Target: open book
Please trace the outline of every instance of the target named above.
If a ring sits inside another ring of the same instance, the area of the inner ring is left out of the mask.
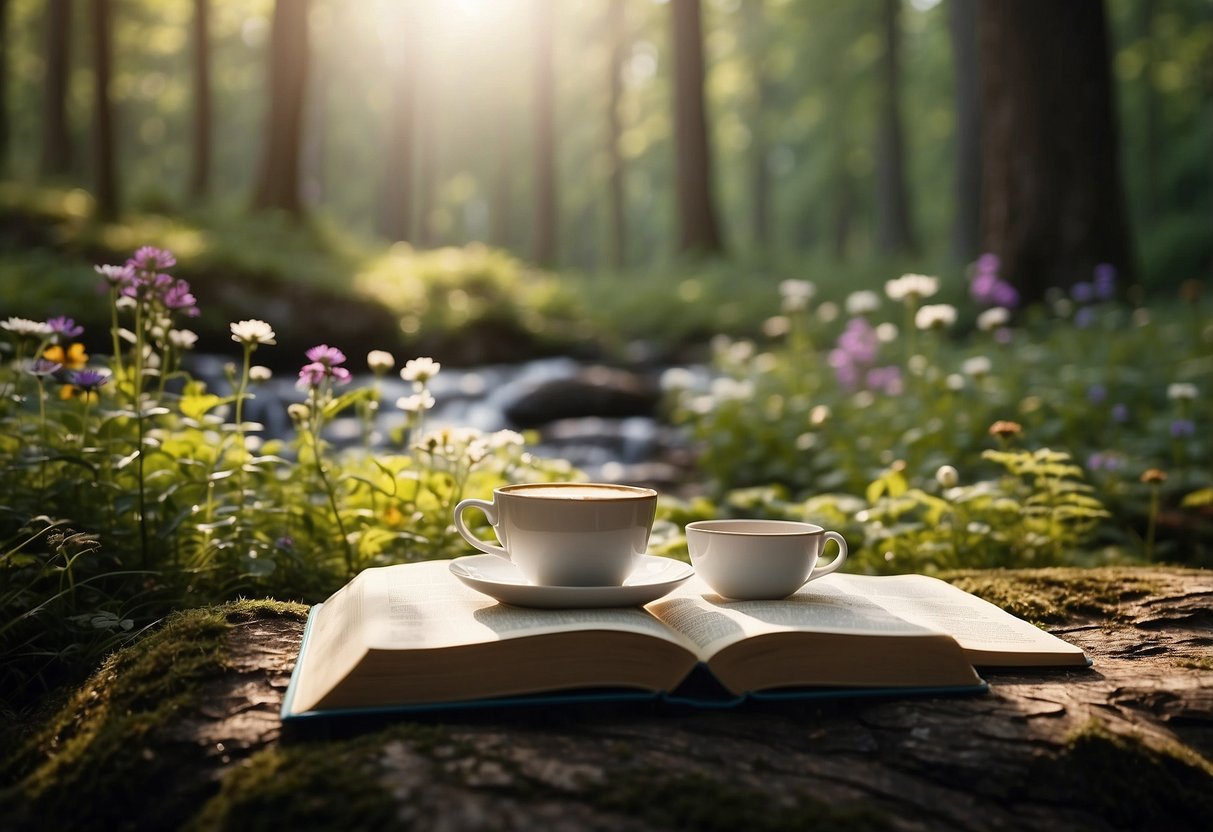
[[[461,584],[448,570],[449,560],[368,569],[312,611],[282,710],[284,720],[344,711],[439,707],[538,695],[628,691],[686,701],[699,698],[686,687],[706,669],[723,695],[707,705],[753,698],[808,695],[815,691],[980,691],[986,688],[973,666],[1087,665],[1087,659],[1079,649],[942,580],[916,575],[882,577],[832,574],[811,582],[788,600],[735,602],[721,599],[696,577],[644,608],[533,610],[501,604]]]

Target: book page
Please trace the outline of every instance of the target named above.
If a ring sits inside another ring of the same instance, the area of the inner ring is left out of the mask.
[[[694,577],[670,595],[649,604],[647,610],[692,641],[701,660],[705,661],[725,647],[756,635],[793,631],[895,636],[928,634],[938,631],[904,619],[831,579],[837,576],[830,575],[808,584],[788,599],[773,601],[729,601],[718,596],[698,577]]]
[[[672,632],[642,608],[569,609],[557,610],[521,608],[501,603],[466,586],[449,572],[447,560],[406,564],[365,570],[363,611],[366,645],[373,649],[429,649],[481,643],[562,632],[597,630],[611,630],[645,634],[691,648],[684,638]]]
[[[936,578],[921,575],[875,576],[838,574],[829,576],[848,591],[865,597],[907,621],[948,633],[969,653],[981,653],[980,660],[994,664],[1016,663],[1016,653],[1043,658],[1048,655],[1082,657],[1081,650],[988,602]],[[1000,660],[1000,655],[1006,655],[1007,661]]]

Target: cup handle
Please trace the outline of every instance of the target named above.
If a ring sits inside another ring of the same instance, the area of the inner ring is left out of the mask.
[[[834,531],[826,531],[823,536],[825,541],[834,540],[839,548],[838,553],[832,561],[823,567],[815,567],[805,584],[811,581],[835,571],[845,562],[848,552],[846,541],[841,534]],[[823,552],[825,544],[823,541]]]
[[[478,508],[483,511],[491,524],[496,525],[498,520],[497,513],[497,508],[494,503],[477,499],[468,499],[459,502],[454,509],[454,523],[457,530],[464,539],[478,550],[510,560],[508,552],[502,547],[488,543],[474,535],[469,531],[463,520],[463,512],[470,508]]]

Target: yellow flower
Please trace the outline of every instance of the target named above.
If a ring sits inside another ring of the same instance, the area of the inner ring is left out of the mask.
[[[61,364],[67,370],[82,369],[87,365],[89,357],[84,350],[84,345],[77,342],[70,345],[67,350],[58,345],[49,346],[43,352],[43,356],[46,360]]]

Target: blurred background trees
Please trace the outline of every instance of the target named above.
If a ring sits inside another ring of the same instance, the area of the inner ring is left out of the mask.
[[[735,262],[791,269],[808,260],[960,264],[987,250],[1001,255],[1005,273],[1036,297],[1047,286],[1086,280],[1094,263],[1109,262],[1159,288],[1210,275],[1213,239],[1213,5],[1206,0],[870,0],[841,4],[824,0],[430,0],[345,3],[327,0],[5,0],[0,3],[0,151],[7,179],[20,183],[76,186],[93,194],[98,215],[254,207],[295,215],[320,214],[355,232],[423,247],[484,241],[546,266],[591,271],[654,266],[681,252],[727,253]]]

